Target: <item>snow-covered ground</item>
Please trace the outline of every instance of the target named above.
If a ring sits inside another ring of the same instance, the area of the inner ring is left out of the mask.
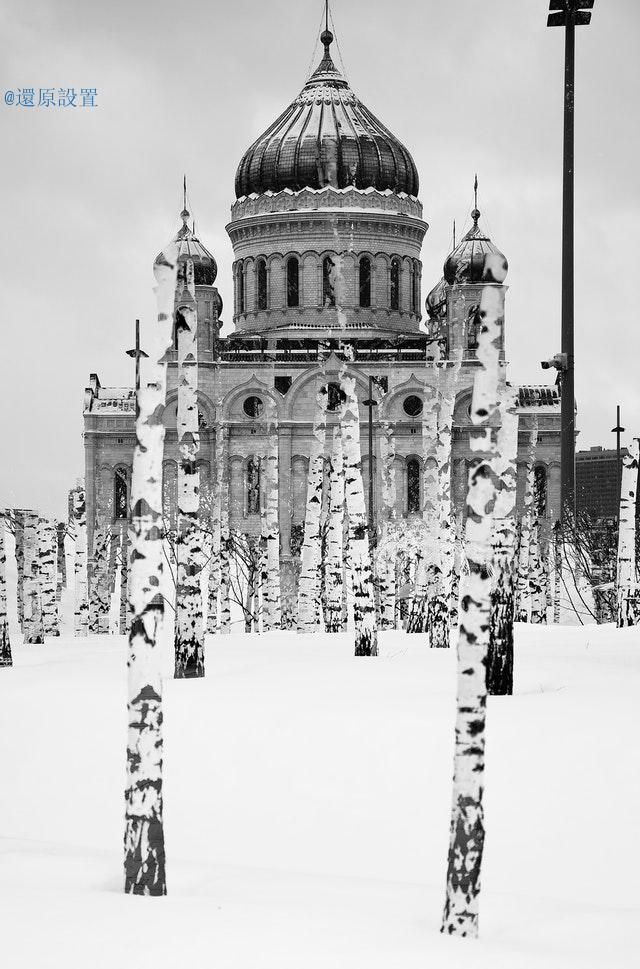
[[[43,646],[14,646],[15,668],[0,671],[0,902],[3,968],[205,969],[342,969],[577,967],[630,967],[636,963],[639,908],[640,782],[637,741],[640,686],[640,633],[603,627],[518,627],[515,697],[490,699],[487,737],[486,828],[479,941],[441,937],[451,787],[455,686],[455,651],[428,651],[421,637],[383,633],[380,658],[353,658],[350,637],[280,635],[208,637],[205,680],[165,682],[165,795],[168,898],[141,898],[122,895],[123,792],[125,776],[125,642],[119,637],[50,640]]]

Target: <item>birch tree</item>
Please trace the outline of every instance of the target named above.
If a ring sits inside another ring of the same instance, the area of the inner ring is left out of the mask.
[[[269,396],[266,407],[267,421],[267,452],[264,464],[265,474],[265,498],[264,515],[266,580],[263,584],[265,603],[263,625],[265,630],[279,629],[281,625],[280,548],[279,507],[279,446],[277,413],[275,404]]]
[[[639,448],[638,439],[634,439],[633,447],[623,457],[621,482],[616,587],[616,624],[618,628],[640,624],[640,588],[637,581],[636,564],[636,512]]]
[[[177,425],[180,460],[178,468],[178,527],[176,553],[177,566],[175,641],[175,678],[189,678],[204,676],[204,633],[200,576],[203,554],[199,521],[199,472],[196,462],[199,445],[199,429],[197,396],[198,376],[197,321],[193,260],[188,260],[182,266],[182,290],[176,302],[176,325],[178,349],[178,392]]]
[[[433,529],[435,548],[435,571],[429,616],[430,647],[446,647],[450,645],[454,559],[455,526],[451,498],[451,476],[453,433],[453,418],[458,380],[462,362],[462,348],[455,349],[452,369],[447,370],[445,362],[436,364],[442,374],[439,383],[441,390],[437,415],[437,433],[435,445],[435,454],[437,481],[436,512]]]
[[[231,584],[230,565],[230,541],[229,506],[230,472],[228,448],[228,429],[222,423],[219,427],[221,456],[219,468],[220,480],[220,633],[229,635],[231,624],[230,591]]]
[[[12,666],[12,655],[8,620],[7,615],[6,572],[5,531],[5,515],[0,513],[0,667],[5,667]]]
[[[85,492],[84,485],[73,492],[73,516],[75,531],[75,556],[74,565],[75,581],[74,632],[75,636],[87,636],[88,630],[89,608],[87,580],[87,538]]]
[[[39,535],[40,545],[39,552],[40,562],[42,615],[44,635],[56,637],[60,636],[58,610],[56,596],[57,574],[57,551],[58,547],[56,523],[43,517],[40,521]]]
[[[42,610],[39,559],[38,553],[39,545],[39,517],[36,512],[28,511],[24,513],[24,642],[30,644],[44,644],[44,633],[42,619]]]
[[[128,577],[129,573],[128,566],[128,526],[126,521],[121,522],[120,547],[120,589],[119,612],[119,634],[126,635],[128,631]]]
[[[530,533],[530,587],[531,609],[531,623],[536,624],[546,623],[546,576],[545,561],[542,551],[539,506],[539,498],[537,486],[534,481],[534,497]]]
[[[380,594],[380,612],[381,628],[386,629],[395,628],[396,573],[397,554],[396,523],[396,483],[395,468],[396,446],[394,429],[388,418],[382,417],[380,423],[380,451],[382,475],[382,499],[384,514],[381,532],[381,538],[378,548],[378,567]],[[379,413],[382,406],[382,394],[378,385],[374,385],[378,390],[377,394]]]
[[[211,552],[209,564],[208,597],[207,632],[213,634],[219,631],[218,607],[221,587],[221,560],[222,510],[221,504],[222,496],[222,484],[224,453],[224,444],[221,424],[216,424],[215,456],[212,491],[211,493],[212,503],[210,519],[211,537]]]
[[[537,445],[538,431],[537,417],[535,417],[529,436],[522,515],[520,523],[520,538],[518,558],[518,572],[516,602],[516,619],[521,622],[528,622],[530,618],[531,604],[530,586],[531,528],[534,511],[534,489],[535,485],[534,470],[535,449]]]
[[[326,630],[329,634],[342,632],[344,628],[344,585],[343,576],[344,564],[343,543],[344,521],[345,490],[341,430],[339,424],[333,430],[330,478],[329,516],[327,535],[327,550],[325,568],[326,608]]]
[[[494,467],[497,491],[494,512],[494,527],[492,543],[493,585],[491,608],[490,636],[487,663],[487,690],[490,695],[511,695],[513,691],[513,676],[515,559],[517,547],[516,510],[518,428],[518,416],[516,410],[517,396],[515,388],[507,386],[500,402],[500,426],[497,436]]]
[[[492,519],[496,488],[495,474],[492,465],[495,458],[490,422],[498,406],[499,345],[503,319],[504,291],[500,286],[484,285],[480,305],[481,331],[478,339],[477,358],[481,366],[476,372],[472,397],[470,447],[475,456],[470,468],[467,500],[466,549],[469,571],[463,585],[458,647],[458,675],[452,812],[448,861],[446,898],[441,931],[451,934],[476,936],[478,928],[478,902],[484,835],[483,805],[486,699],[486,662],[489,639],[491,592],[490,570]]]
[[[298,589],[298,631],[312,633],[318,629],[320,588],[319,575],[321,560],[320,535],[320,523],[324,470],[324,453],[326,437],[326,421],[328,394],[327,386],[323,377],[316,393],[314,414],[313,433],[310,450],[304,533],[301,555],[302,563]]]
[[[378,656],[376,617],[372,563],[370,551],[361,462],[359,406],[356,391],[355,377],[348,372],[347,367],[351,354],[351,347],[346,347],[345,359],[340,370],[340,386],[342,394],[341,429],[345,478],[345,499],[348,518],[348,540],[349,570],[352,584],[355,634],[355,656]]]
[[[166,887],[162,784],[163,741],[162,728],[162,667],[159,638],[164,611],[163,584],[164,578],[162,486],[162,471],[165,431],[162,418],[166,397],[166,358],[172,344],[172,322],[176,281],[176,247],[173,243],[154,266],[158,314],[148,361],[144,362],[144,377],[137,395],[136,432],[131,491],[131,593],[129,606],[132,617],[128,656],[128,720],[126,809],[124,847],[125,891],[134,894],[165,895]]]
[[[15,510],[13,514],[15,547],[16,568],[17,572],[17,610],[18,622],[20,630],[24,635],[24,511],[20,510]]]

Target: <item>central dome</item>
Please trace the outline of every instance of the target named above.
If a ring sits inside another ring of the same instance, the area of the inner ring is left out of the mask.
[[[360,102],[333,63],[328,49],[334,36],[326,29],[321,36],[325,51],[321,62],[298,96],[246,152],[238,167],[235,182],[236,198],[285,189],[296,191],[306,188],[319,189],[327,185],[339,188],[354,186],[359,189],[370,188],[417,196],[419,183],[416,166],[409,152],[373,114]]]

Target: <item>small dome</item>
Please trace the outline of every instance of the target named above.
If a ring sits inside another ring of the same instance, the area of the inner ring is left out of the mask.
[[[352,185],[359,189],[372,188],[417,196],[419,184],[416,166],[409,152],[391,133],[358,99],[332,61],[329,50],[334,35],[326,29],[321,36],[325,51],[321,62],[298,96],[271,126],[247,150],[237,169],[235,188],[237,198],[268,191],[318,189],[326,185],[342,188]]]
[[[446,260],[443,271],[444,279],[448,284],[463,283],[494,282],[502,283],[506,277],[508,266],[506,258],[478,226],[480,212],[476,207],[472,212],[473,226]]]
[[[178,244],[178,263],[184,262],[190,259],[194,264],[194,280],[196,285],[213,285],[217,275],[217,265],[215,259],[195,235],[193,230],[187,225],[190,214],[186,208],[181,212],[183,224],[172,241]],[[156,263],[162,259],[162,252],[156,258]]]
[[[427,314],[430,320],[439,320],[444,319],[446,312],[447,283],[443,276],[433,289],[427,295],[425,303]]]

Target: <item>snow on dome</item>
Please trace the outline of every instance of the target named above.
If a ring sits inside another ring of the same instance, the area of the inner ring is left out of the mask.
[[[445,261],[443,272],[444,280],[451,285],[458,283],[495,282],[502,283],[507,276],[508,266],[506,258],[478,226],[480,211],[475,207],[471,214],[474,221],[473,226]]]

